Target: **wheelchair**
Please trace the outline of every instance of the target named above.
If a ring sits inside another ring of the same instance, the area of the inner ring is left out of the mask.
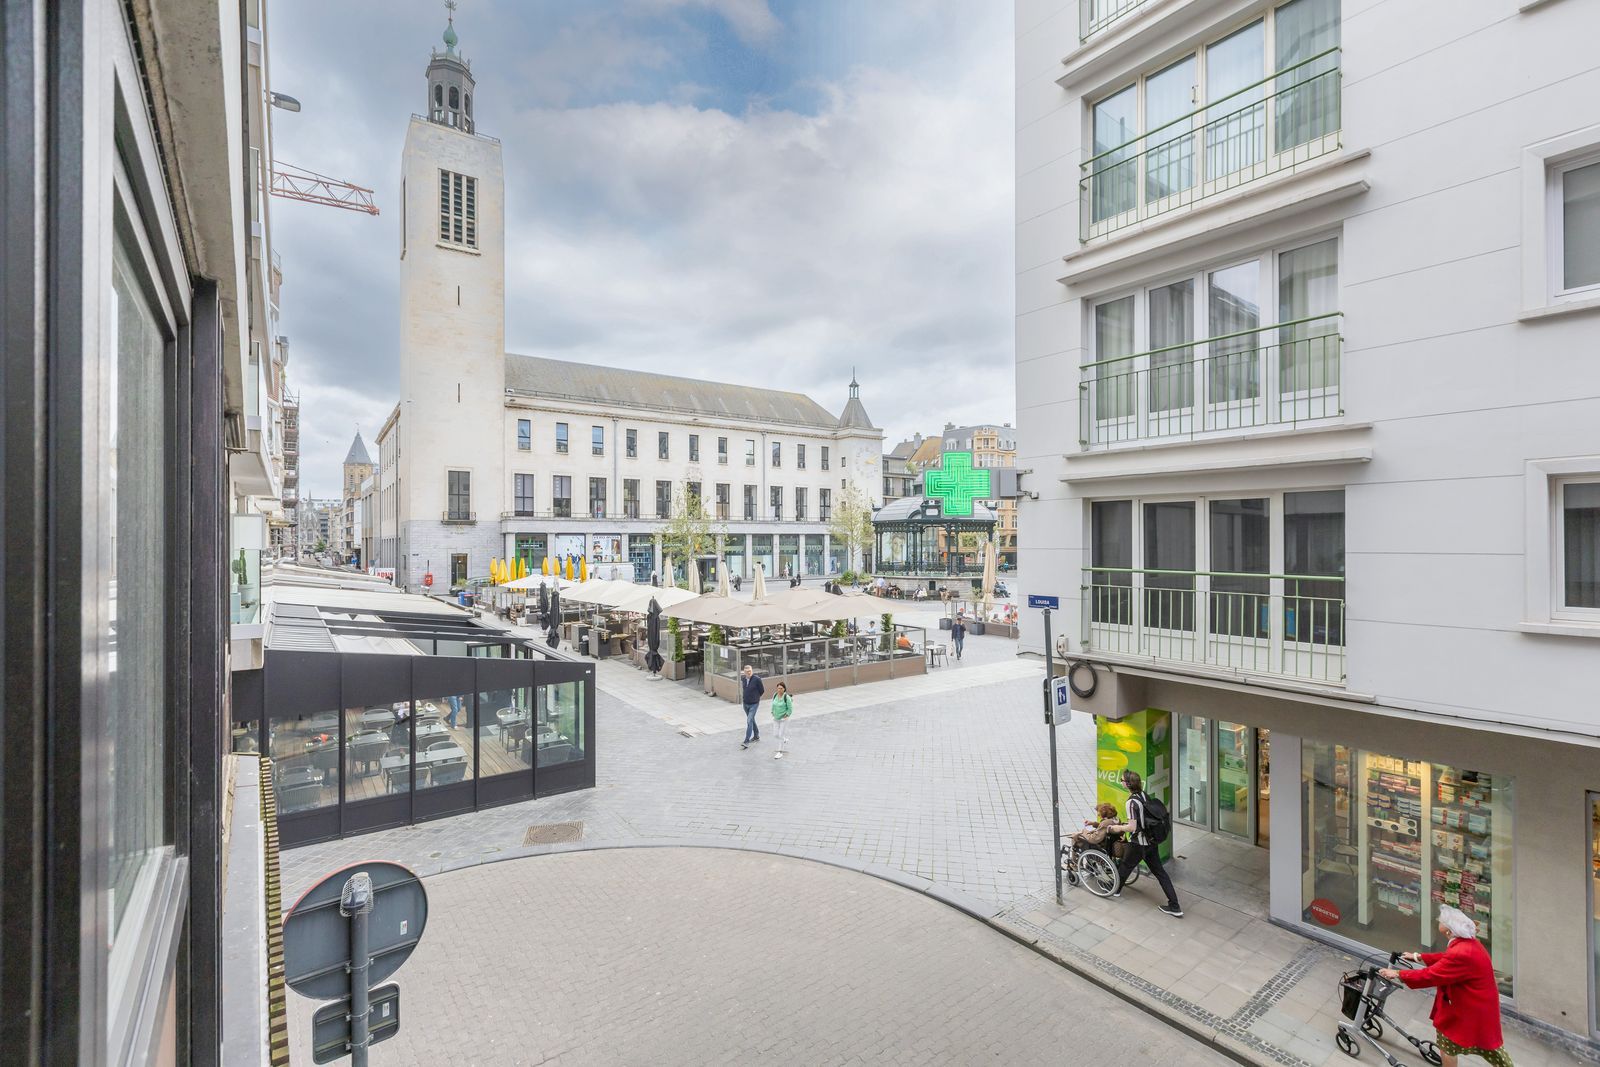
[[[1110,897],[1125,885],[1130,885],[1137,881],[1139,869],[1136,865],[1124,881],[1119,877],[1117,865],[1128,843],[1123,839],[1109,840],[1094,844],[1082,841],[1074,835],[1067,835],[1060,848],[1060,863],[1069,885],[1080,886],[1101,897]]]

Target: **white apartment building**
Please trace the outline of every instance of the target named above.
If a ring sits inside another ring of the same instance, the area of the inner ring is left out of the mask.
[[[1271,919],[1341,945],[1407,949],[1434,944],[1437,905],[1458,904],[1478,919],[1512,1011],[1576,1043],[1600,1035],[1600,450],[1600,8],[1580,0],[1080,0],[1017,0],[1017,465],[1029,472],[1021,513],[1022,593],[1059,596],[1053,630],[1104,736],[1137,737],[1131,747],[1102,746],[1100,790],[1113,791],[1118,766],[1141,759],[1180,821],[1176,836],[1227,833],[1267,849]],[[1022,645],[1042,652],[1042,614],[1026,613]]]
[[[709,382],[508,353],[505,348],[505,191],[500,142],[477,132],[473,101],[475,82],[452,27],[427,67],[427,115],[411,117],[402,158],[400,401],[378,435],[379,458],[372,536],[378,567],[394,567],[398,584],[410,589],[455,587],[488,575],[491,558],[523,558],[536,570],[547,557],[581,557],[602,573],[628,568],[641,580],[663,567],[658,532],[686,495],[702,500],[732,573],[749,576],[760,562],[768,575],[829,573],[847,566],[827,533],[833,504],[853,485],[871,505],[881,502],[882,431],[870,424],[855,381],[838,417],[802,393]]]

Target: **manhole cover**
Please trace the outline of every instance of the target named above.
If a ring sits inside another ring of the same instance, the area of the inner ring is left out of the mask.
[[[583,832],[583,822],[572,822],[536,825],[529,827],[524,838],[524,845],[552,844],[576,841],[581,839]]]

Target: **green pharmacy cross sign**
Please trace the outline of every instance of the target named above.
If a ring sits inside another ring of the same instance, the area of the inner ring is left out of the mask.
[[[973,513],[973,502],[978,499],[986,499],[992,496],[991,471],[972,468],[972,452],[953,451],[942,454],[942,469],[927,471],[924,477],[925,495],[930,498],[941,500],[943,515],[955,517],[970,517]]]

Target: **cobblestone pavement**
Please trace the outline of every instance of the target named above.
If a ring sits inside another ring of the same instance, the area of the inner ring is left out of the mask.
[[[671,848],[609,850],[517,859],[430,878],[430,921],[420,946],[399,972],[403,1027],[372,1053],[373,1063],[411,1065],[796,1063],[1016,1064],[1061,1062],[1222,1064],[1221,1056],[983,925],[917,893],[853,872],[792,858],[733,851]],[[297,1063],[310,1063],[309,1016],[316,1006],[292,995],[290,1033]]]

